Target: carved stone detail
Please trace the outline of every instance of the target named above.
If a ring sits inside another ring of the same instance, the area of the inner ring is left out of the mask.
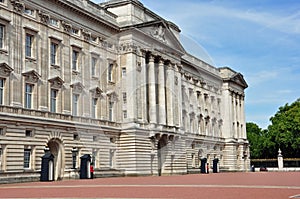
[[[52,78],[48,80],[51,84],[51,88],[61,89],[64,83],[64,82],[61,78],[57,76],[57,77]]]
[[[84,40],[89,41],[91,38],[91,33],[83,29],[82,28],[82,33]]]
[[[41,76],[34,70],[29,71],[21,74],[25,77],[25,81],[29,83],[37,83]]]
[[[82,83],[78,82],[73,84],[72,83],[71,88],[72,88],[74,93],[82,93],[84,89],[84,87]]]
[[[72,28],[72,25],[64,21],[61,21],[62,26],[65,32],[66,32],[70,33]]]
[[[50,19],[50,15],[47,14],[40,11],[39,13],[40,21],[45,24],[48,24]]]
[[[12,4],[15,11],[22,13],[24,11],[25,7],[24,3],[22,3],[18,0],[11,0],[11,4]]]
[[[94,88],[89,91],[93,94],[94,99],[95,98],[103,97],[102,96],[103,91],[98,87]]]
[[[7,66],[9,65],[5,63],[1,63],[0,66],[0,76],[4,77],[8,77],[13,70],[10,66]]]
[[[153,28],[153,29],[151,33],[152,36],[159,40],[163,42],[166,42],[165,35],[165,28],[161,25],[158,26]]]
[[[138,46],[133,43],[129,43],[130,42],[126,43],[121,43],[119,46],[119,51],[122,53],[128,53],[132,52],[136,53],[138,49]]]

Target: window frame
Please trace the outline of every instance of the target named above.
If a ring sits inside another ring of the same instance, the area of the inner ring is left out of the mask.
[[[58,92],[60,92],[56,89],[52,88],[50,90],[50,112],[55,113],[57,112],[57,104]],[[56,95],[53,95],[54,94]]]
[[[58,58],[59,44],[56,42],[52,40],[51,39],[50,46],[50,64],[55,66],[59,65],[58,62]]]
[[[5,96],[5,87],[6,79],[5,78],[1,78],[0,76],[0,105],[4,105],[5,101],[4,102]]]
[[[34,51],[33,53],[34,38],[35,36],[31,33],[26,32],[25,37],[25,57],[29,58],[33,58],[33,57]]]
[[[5,33],[6,29],[6,26],[4,24],[0,23],[0,49],[5,49],[5,43],[6,31]]]
[[[109,110],[108,113],[109,111],[109,119],[108,117],[109,121],[114,121],[114,113],[113,115],[114,107],[114,102],[111,100],[109,100],[109,108],[108,106]]]
[[[29,83],[25,83],[24,99],[24,107],[28,109],[32,109],[33,105],[32,103],[33,99],[34,84]],[[30,90],[27,89],[30,88]]]
[[[91,106],[91,114],[92,118],[97,118],[97,112],[98,98],[93,97],[92,99]]]
[[[79,50],[73,48],[72,51],[72,70],[74,71],[78,71],[79,69]]]
[[[72,96],[72,115],[74,116],[78,116],[79,101],[80,95],[77,93],[73,93]]]
[[[92,56],[91,59],[91,76],[94,77],[96,76],[96,71],[97,61],[98,61],[96,57]]]
[[[23,167],[25,169],[31,169],[31,162],[32,156],[31,158],[32,154],[32,149],[25,148],[24,151]]]

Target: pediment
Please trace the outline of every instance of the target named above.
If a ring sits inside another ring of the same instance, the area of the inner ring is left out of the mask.
[[[101,97],[103,92],[99,87],[94,87],[96,88],[90,89],[90,93],[91,91],[93,93],[93,97],[97,97],[95,98]]]
[[[37,83],[38,81],[41,77],[41,75],[37,74],[39,73],[34,70],[29,70],[31,71],[28,71],[21,74],[25,77],[25,81],[28,82],[33,83]]]
[[[248,87],[248,85],[245,80],[242,74],[241,73],[237,73],[233,75],[230,79],[233,83],[234,82],[244,88],[244,89]]]
[[[57,88],[58,89],[62,88],[62,87],[64,83],[64,81],[58,76],[53,78],[52,78],[48,80],[51,84],[52,89],[53,88]]]
[[[84,89],[84,87],[82,83],[81,82],[77,82],[70,85],[70,86],[73,90],[74,93],[82,93]]]
[[[4,77],[8,77],[13,70],[9,65],[5,63],[1,63],[0,66],[0,76]]]
[[[184,48],[174,34],[166,24],[164,21],[160,20],[158,21],[153,21],[137,25],[137,26],[134,27],[137,28],[141,31],[147,35],[148,35],[158,41],[174,49],[183,53],[185,52]]]

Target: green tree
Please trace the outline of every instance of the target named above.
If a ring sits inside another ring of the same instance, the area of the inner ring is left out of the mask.
[[[270,118],[271,124],[268,128],[268,140],[273,143],[275,143],[275,145],[268,146],[269,150],[276,150],[281,149],[285,158],[291,158],[300,157],[300,98],[291,104],[287,104],[284,106],[279,108],[279,110],[274,116]]]
[[[262,152],[261,147],[261,143],[262,137],[261,139],[262,133],[262,131],[257,124],[250,122],[251,123],[246,123],[246,127],[247,137],[249,141],[250,145],[250,148],[251,158],[261,158]]]

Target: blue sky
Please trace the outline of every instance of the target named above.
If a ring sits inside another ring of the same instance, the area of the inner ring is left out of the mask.
[[[269,118],[275,114],[280,106],[294,102],[300,95],[300,1],[294,0],[253,0],[249,1],[239,0],[186,0],[182,1],[176,0],[140,0],[146,7],[168,20],[173,22],[179,26],[183,35],[192,39],[208,52],[216,67],[228,66],[238,72],[242,73],[249,86],[246,90],[246,118],[247,122],[254,122],[264,129],[269,125]],[[92,0],[95,2],[100,2],[103,0]]]

